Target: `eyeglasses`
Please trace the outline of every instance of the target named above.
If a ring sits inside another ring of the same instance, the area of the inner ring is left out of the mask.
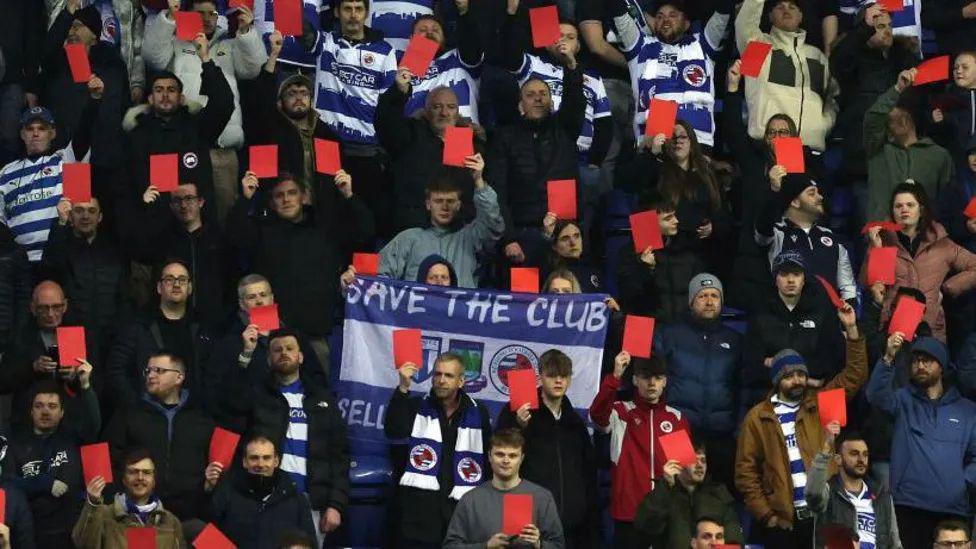
[[[184,286],[190,283],[190,278],[186,276],[182,276],[176,277],[168,275],[160,279],[163,284],[168,286],[172,286],[178,283],[180,285]]]
[[[174,196],[170,198],[171,203],[175,205],[179,205],[188,204],[196,202],[200,198],[197,196],[184,196],[178,197]]]
[[[936,541],[933,545],[934,548],[939,549],[964,549],[970,547],[971,541],[968,540],[964,541]]]
[[[35,308],[38,312],[42,313],[55,312],[61,312],[65,309],[66,305],[63,303],[59,304],[47,305],[36,305]]]
[[[676,142],[681,141],[689,141],[690,137],[687,135],[672,135],[672,140]]]
[[[771,129],[766,132],[766,136],[773,137],[787,137],[791,136],[791,131],[788,129]]]
[[[166,372],[171,372],[182,373],[182,371],[177,369],[166,368],[158,367],[146,367],[144,370],[144,374],[148,377],[150,374],[161,375]]]

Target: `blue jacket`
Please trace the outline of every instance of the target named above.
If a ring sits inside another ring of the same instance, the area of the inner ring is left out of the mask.
[[[667,403],[687,414],[694,433],[701,435],[729,435],[736,430],[741,360],[741,335],[718,321],[705,322],[686,316],[676,324],[664,324],[655,332],[654,353],[665,359],[668,368]]]
[[[976,488],[976,403],[963,398],[955,386],[948,386],[940,400],[930,401],[921,390],[913,386],[896,390],[892,389],[893,369],[879,360],[874,369],[867,387],[867,397],[872,405],[894,416],[895,422],[892,443],[890,485],[895,504],[908,506],[933,512],[969,516],[971,512],[968,492]]]

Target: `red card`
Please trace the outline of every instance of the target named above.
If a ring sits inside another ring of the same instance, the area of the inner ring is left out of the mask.
[[[554,5],[542,7],[534,8],[529,9],[529,16],[533,41],[533,47],[540,48],[555,44],[560,40],[561,36],[557,7]]]
[[[677,117],[678,103],[674,101],[652,98],[648,110],[644,134],[652,137],[663,133],[669,140],[673,135]]]
[[[535,370],[531,367],[512,370],[508,371],[507,376],[507,382],[509,389],[509,400],[510,408],[513,412],[518,410],[522,406],[528,402],[530,409],[538,409],[539,405],[538,394],[536,387],[537,383]]]
[[[533,293],[538,294],[540,286],[539,269],[530,267],[513,267],[510,272],[511,284],[511,292]]]
[[[763,66],[772,48],[772,44],[756,41],[750,41],[742,54],[741,59],[740,71],[742,75],[754,78],[758,78],[761,72]]]
[[[167,192],[171,192],[177,190],[179,181],[179,154],[154,154],[149,157],[150,165],[149,184],[155,186],[160,193]]]
[[[243,7],[253,12],[253,0],[229,0],[228,7],[228,11],[230,10],[237,9]]]
[[[632,315],[626,315],[625,320],[622,348],[633,356],[645,358],[650,358],[652,353],[653,335],[655,324],[655,318]]]
[[[897,247],[889,247],[871,248],[868,253],[867,276],[867,281],[868,285],[872,285],[876,282],[882,282],[887,285],[893,285],[895,280],[897,253]]]
[[[149,527],[128,527],[126,531],[127,549],[156,549],[157,545],[156,532],[155,528]],[[176,12],[180,14],[185,12]]]
[[[251,324],[255,324],[258,328],[259,332],[271,331],[279,329],[280,325],[279,313],[277,304],[271,304],[271,305],[255,307],[249,310],[250,320]]]
[[[976,218],[976,196],[970,200],[965,209],[963,213],[967,218],[971,219]]]
[[[505,494],[503,497],[503,523],[502,532],[507,535],[517,535],[521,533],[523,527],[532,523],[533,511],[533,496],[530,494]]]
[[[335,175],[341,168],[340,146],[338,142],[316,138],[314,141],[316,164],[316,171],[328,175]]]
[[[195,11],[178,11],[174,14],[176,26],[176,35],[179,40],[188,41],[192,42],[199,33],[203,32],[203,24],[202,15]]]
[[[380,259],[379,254],[371,253],[353,253],[353,266],[357,275],[362,275],[375,276],[378,274]]]
[[[84,481],[86,486],[95,476],[102,476],[106,483],[111,483],[113,479],[108,443],[104,442],[81,446],[79,449],[82,463]]]
[[[270,178],[278,176],[278,145],[254,145],[249,148],[250,165],[249,170],[255,173],[256,177],[261,178]]]
[[[59,359],[59,365],[67,367],[77,367],[79,364],[77,358],[87,359],[87,354],[84,327],[78,326],[70,327],[66,326],[56,327],[56,337],[58,345]]]
[[[62,165],[62,196],[73,203],[81,203],[90,202],[92,197],[91,188],[91,177],[90,164],[86,163],[66,163]]]
[[[88,54],[83,44],[77,43],[72,43],[64,46],[73,82],[78,83],[86,83],[90,80],[92,73]]]
[[[4,489],[0,488],[0,523],[6,524],[5,516],[6,506],[6,495]]]
[[[691,442],[688,432],[684,428],[660,437],[659,441],[666,460],[669,461],[674,460],[679,462],[682,466],[687,467],[694,465],[697,461],[697,455]]]
[[[949,79],[950,58],[948,55],[944,55],[926,60],[916,67],[917,72],[913,83],[914,87],[928,83],[941,81]]]
[[[905,341],[911,341],[915,338],[915,333],[919,324],[924,317],[925,305],[907,296],[902,296],[898,301],[891,318],[888,329],[888,335],[892,334],[896,332],[902,332],[905,336]]]
[[[474,154],[473,137],[473,130],[469,127],[462,127],[450,126],[445,129],[444,139],[443,164],[449,166],[464,167],[465,158]]]
[[[902,227],[897,223],[889,221],[877,221],[875,222],[869,222],[865,224],[861,231],[861,234],[867,234],[872,228],[877,226],[881,227],[883,231],[894,232],[898,232]]]
[[[802,140],[798,137],[778,137],[773,140],[774,152],[775,150],[776,163],[783,166],[788,173],[805,173],[805,164]]]
[[[822,391],[817,394],[820,420],[822,426],[826,427],[829,422],[838,421],[841,427],[847,426],[847,416],[846,397],[845,390],[841,388]]]
[[[555,180],[547,182],[548,211],[554,213],[560,219],[573,220],[577,219],[576,181],[571,179],[569,180]]]
[[[832,304],[838,309],[842,309],[847,306],[846,302],[841,298],[836,290],[830,282],[820,275],[815,275],[816,279],[820,282]]]
[[[195,549],[236,549],[236,545],[231,542],[213,523],[208,523],[207,525],[195,539],[192,543]]]
[[[887,11],[890,13],[893,13],[901,11],[905,8],[903,0],[878,0],[877,3]]]
[[[275,29],[279,31],[283,36],[301,36],[303,33],[302,10],[302,4],[301,0],[275,0],[273,6],[273,12]]]
[[[409,362],[415,364],[418,368],[423,366],[423,360],[421,330],[417,329],[397,329],[393,331],[393,344],[394,364],[397,369]]]
[[[664,246],[663,239],[657,213],[654,209],[639,213],[630,215],[629,219],[636,253],[641,254],[649,247],[654,250],[662,249]]]
[[[439,47],[438,43],[421,34],[415,34],[411,37],[400,63],[400,67],[409,69],[416,77],[422,77],[426,74],[429,67],[434,58]]]
[[[218,426],[214,429],[210,443],[208,458],[208,464],[215,462],[219,463],[225,471],[232,463],[233,457],[240,439],[242,435],[222,428]]]

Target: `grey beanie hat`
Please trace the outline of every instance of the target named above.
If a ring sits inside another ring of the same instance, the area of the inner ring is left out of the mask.
[[[688,304],[691,306],[695,298],[700,291],[709,288],[714,288],[719,291],[724,302],[724,293],[723,286],[719,278],[712,274],[708,273],[699,273],[693,277],[689,283],[688,290]]]

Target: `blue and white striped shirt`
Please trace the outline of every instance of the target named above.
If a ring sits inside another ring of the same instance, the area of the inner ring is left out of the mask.
[[[583,77],[583,90],[586,100],[585,118],[577,144],[582,163],[587,164],[586,156],[592,145],[594,134],[594,120],[600,118],[611,116],[609,100],[601,77],[593,71],[585,70]],[[514,73],[520,87],[531,78],[538,78],[548,84],[552,97],[554,110],[558,110],[562,101],[564,67],[549,62],[536,55],[524,54],[522,64],[519,70]]]
[[[369,26],[382,32],[386,41],[397,51],[397,56],[401,57],[412,35],[413,25],[418,16],[433,14],[433,0],[373,0],[370,4],[370,11]]]
[[[281,444],[282,452],[281,469],[289,474],[300,494],[307,491],[308,422],[303,403],[305,395],[300,379],[279,389],[289,406],[289,416],[288,425],[284,440]]]
[[[477,101],[481,62],[473,66],[466,65],[462,59],[457,49],[452,49],[437,57],[431,64],[426,74],[421,78],[415,77],[412,81],[412,93],[406,104],[404,115],[409,116],[415,112],[424,108],[427,95],[432,90],[439,87],[449,87],[454,91],[458,99],[459,115],[470,119],[475,123],[479,123]]]
[[[62,196],[62,167],[65,162],[69,163],[76,161],[70,143],[69,146],[54,153],[33,158],[25,158],[9,163],[0,170],[0,221],[9,227],[15,237],[16,242],[27,251],[28,258],[32,262],[40,261],[48,238],[50,227],[58,216],[56,207]]]
[[[351,42],[336,32],[320,33],[314,52],[319,56],[316,77],[315,107],[328,126],[336,132],[344,143],[377,144],[374,124],[375,112],[379,96],[394,83],[397,67],[397,62],[394,50],[388,43],[382,40]]]
[[[796,416],[800,406],[800,402],[792,403],[781,401],[776,394],[770,398],[774,406],[774,412],[780,424],[783,434],[790,463],[790,470],[793,489],[793,502],[796,509],[807,507],[804,493],[807,479],[804,465],[796,436]]]

